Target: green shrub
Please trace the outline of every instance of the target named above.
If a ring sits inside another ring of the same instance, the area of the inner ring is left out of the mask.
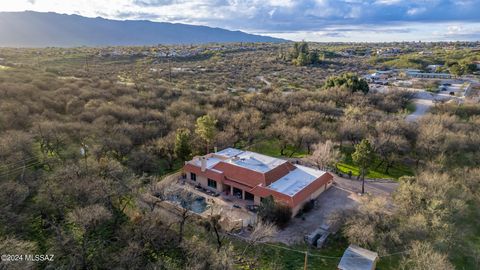
[[[307,213],[311,211],[314,207],[315,205],[315,201],[313,200],[311,200],[304,204],[304,205],[302,209],[302,211],[303,213]]]
[[[263,198],[259,210],[258,214],[261,219],[265,221],[271,222],[277,225],[278,227],[283,228],[288,224],[292,216],[292,210],[287,204],[279,203],[275,202],[273,196],[268,196],[270,197]]]

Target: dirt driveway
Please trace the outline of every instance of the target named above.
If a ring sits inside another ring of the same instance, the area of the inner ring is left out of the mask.
[[[415,111],[406,117],[406,121],[412,122],[417,120],[421,117],[427,114],[428,110],[434,105],[435,101],[447,101],[453,98],[446,93],[440,94],[435,94],[428,92],[424,90],[420,90],[415,93],[415,98],[413,101],[416,107]]]
[[[315,208],[301,218],[293,218],[289,225],[278,233],[274,241],[281,242],[289,245],[303,241],[304,236],[318,228],[321,224],[326,222],[330,214],[338,210],[352,209],[359,206],[361,197],[357,193],[361,191],[361,181],[351,180],[339,177],[335,177],[335,184],[326,191],[321,194],[317,200]],[[381,196],[389,198],[391,194],[396,188],[398,184],[392,181],[374,181],[376,182],[366,181],[365,186],[366,192],[374,196]]]

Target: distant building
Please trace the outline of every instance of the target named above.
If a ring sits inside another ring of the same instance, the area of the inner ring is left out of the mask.
[[[393,73],[393,71],[392,70],[389,70],[385,71],[376,71],[376,72],[369,75],[365,76],[366,79],[372,81],[385,80],[391,77]]]
[[[405,68],[407,69],[398,69],[395,71],[399,72],[403,72],[407,73],[412,72],[421,72],[421,70],[417,69]]]
[[[389,56],[390,55],[395,55],[401,52],[402,51],[398,48],[388,48],[386,49],[377,49],[376,54],[377,52],[377,55]]]
[[[480,70],[480,61],[476,61],[472,63],[475,64],[477,68],[477,70]]]
[[[350,245],[345,251],[337,268],[339,270],[373,270],[376,268],[376,264],[379,258],[377,253],[366,249],[364,249],[355,245]]]
[[[331,186],[333,182],[333,177],[330,173],[292,163],[286,160],[271,157],[253,152],[230,148],[221,151],[194,158],[186,163],[183,169],[187,181],[191,183],[221,194],[245,201],[253,205],[259,205],[262,199],[272,195],[276,202],[287,204],[291,209],[294,216],[309,201],[317,198],[320,194]]]
[[[418,53],[421,55],[431,55],[434,53],[431,51],[422,51]]]
[[[428,65],[427,68],[430,72],[434,72],[438,71],[442,66],[443,68],[443,65]]]
[[[406,75],[411,78],[423,78],[440,79],[451,79],[452,77],[452,75],[447,73],[431,73],[415,72],[409,71],[411,72],[407,72]]]

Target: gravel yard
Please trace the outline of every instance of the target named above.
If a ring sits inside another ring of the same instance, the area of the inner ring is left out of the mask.
[[[329,215],[338,210],[343,210],[355,208],[360,204],[360,197],[357,193],[361,191],[361,181],[351,180],[339,177],[335,177],[335,185],[320,195],[316,202],[315,208],[301,218],[293,218],[289,225],[277,234],[275,241],[287,244],[292,244],[302,242],[305,235],[313,231],[327,221]],[[398,185],[398,183],[391,181],[382,181],[380,182],[366,181],[365,187],[366,192],[374,196],[380,196],[389,197]]]

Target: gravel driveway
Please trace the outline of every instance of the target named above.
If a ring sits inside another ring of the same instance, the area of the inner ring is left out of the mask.
[[[347,179],[335,176],[335,184],[326,191],[321,194],[317,200],[315,208],[301,218],[293,218],[289,225],[278,233],[274,241],[281,242],[287,244],[292,244],[302,242],[305,235],[313,231],[327,221],[329,215],[338,210],[344,210],[358,207],[361,198],[358,194],[361,190],[361,181]],[[365,186],[365,191],[374,196],[382,196],[390,198],[391,193],[397,188],[398,182],[386,181],[366,181]]]

